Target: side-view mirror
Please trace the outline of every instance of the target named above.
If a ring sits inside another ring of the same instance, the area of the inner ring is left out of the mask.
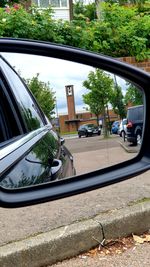
[[[141,70],[110,57],[81,50],[49,43],[12,39],[0,39],[0,63],[1,67],[0,100],[0,206],[7,207],[19,207],[57,199],[99,188],[128,179],[145,171],[150,168],[150,144],[149,140],[150,126],[149,119],[150,115],[149,94],[150,75]]]

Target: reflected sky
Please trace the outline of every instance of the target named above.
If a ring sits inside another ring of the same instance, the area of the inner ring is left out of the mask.
[[[58,114],[63,114],[67,113],[67,108],[65,88],[66,85],[74,85],[74,91],[76,108],[76,112],[80,112],[85,111],[86,106],[83,102],[82,95],[88,91],[82,86],[83,81],[87,79],[89,72],[94,70],[94,68],[90,66],[58,59],[32,55],[19,54],[13,53],[1,53],[7,60],[16,70],[23,78],[27,79],[32,77],[39,73],[39,80],[50,83],[50,86],[56,94]],[[125,86],[125,81],[117,76],[117,82],[124,90]],[[113,79],[113,74],[112,77]]]

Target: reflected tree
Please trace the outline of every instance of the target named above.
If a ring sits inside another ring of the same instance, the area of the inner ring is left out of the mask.
[[[32,113],[30,109],[24,109],[23,110],[22,109],[23,115],[25,119],[25,121],[29,130],[30,131],[38,129],[40,127],[40,123],[38,119],[37,118],[32,116]]]
[[[103,116],[103,120],[104,136],[107,136],[106,116],[106,111],[111,98],[111,96],[113,92],[113,80],[110,76],[110,75],[103,71],[99,69],[96,69],[94,73],[94,71],[91,71],[88,75],[88,79],[83,82],[83,86],[89,91],[88,93],[83,95],[83,100],[85,104],[89,105],[90,109],[91,112],[95,114],[97,119],[97,124],[99,121],[99,115],[102,114]]]
[[[50,84],[49,82],[45,83],[45,82],[39,80],[39,74],[35,74],[37,75],[31,79],[26,79],[25,81],[28,86],[37,100],[41,107],[44,112],[49,119],[51,119],[51,117],[54,113],[55,103],[56,103],[55,92],[50,88]]]
[[[51,178],[50,169],[48,169],[47,177],[47,181],[46,178],[46,176],[45,172],[38,176],[33,175],[28,177],[22,172],[22,174],[19,180],[20,181],[15,181],[17,180],[10,178],[12,177],[6,176],[6,178],[5,179],[0,182],[2,183],[0,183],[2,187],[7,188],[11,188],[15,189],[20,188],[31,186],[36,184],[40,184],[45,183],[51,181]]]
[[[125,97],[125,101],[126,105],[131,104],[135,106],[135,105],[139,105],[143,104],[143,94],[141,90],[136,87],[132,84],[128,83],[128,86],[127,91]]]
[[[111,102],[114,112],[119,115],[121,119],[125,118],[126,116],[126,110],[124,101],[124,97],[122,92],[122,88],[117,84],[116,79],[115,77],[114,89],[111,97]]]
[[[33,153],[35,153],[37,159],[41,161],[41,164],[43,164],[51,167],[53,163],[53,160],[59,156],[58,154],[59,152],[59,143],[54,137],[51,133],[49,133],[44,137],[42,141],[39,142],[37,146],[33,149]]]

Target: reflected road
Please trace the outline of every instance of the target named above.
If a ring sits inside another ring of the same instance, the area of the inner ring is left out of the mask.
[[[71,152],[72,153],[77,153],[81,152],[92,151],[102,149],[107,149],[113,147],[120,147],[120,143],[121,139],[119,136],[115,135],[112,135],[114,136],[104,139],[104,137],[102,136],[97,136],[77,138],[70,138],[65,140],[65,144],[67,147]]]
[[[85,138],[87,137],[79,138],[70,138],[65,140],[65,144],[72,154],[74,158],[74,163],[77,175],[78,174],[80,174],[88,172],[110,166],[130,159],[136,156],[136,153],[128,153],[120,144],[122,140],[119,136],[115,135],[109,138],[105,139],[101,136],[96,136]]]

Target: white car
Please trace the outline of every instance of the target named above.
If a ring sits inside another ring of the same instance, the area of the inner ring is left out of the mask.
[[[121,138],[122,136],[125,142],[125,138],[127,133],[127,119],[126,118],[122,120],[119,127],[118,133],[120,136]]]

